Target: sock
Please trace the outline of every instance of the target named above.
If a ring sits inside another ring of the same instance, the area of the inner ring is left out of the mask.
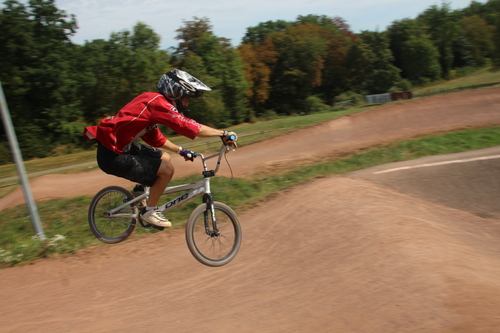
[[[148,206],[146,207],[146,211],[148,211],[153,210],[158,208],[155,206],[152,207]]]

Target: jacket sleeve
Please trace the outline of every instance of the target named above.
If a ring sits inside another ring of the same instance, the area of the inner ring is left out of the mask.
[[[150,120],[153,122],[165,125],[167,126],[177,133],[187,137],[191,139],[195,138],[200,130],[201,124],[192,119],[186,117],[181,114],[169,103],[164,99],[158,99],[151,107],[151,116]]]
[[[83,136],[87,139],[93,140],[96,139],[97,133],[97,127],[99,126],[88,126],[90,127],[85,127],[84,131]]]
[[[143,135],[141,139],[148,144],[154,147],[160,147],[164,145],[167,140],[163,134],[161,132],[156,125],[154,125]]]

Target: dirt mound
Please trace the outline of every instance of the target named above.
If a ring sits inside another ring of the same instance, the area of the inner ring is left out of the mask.
[[[244,241],[238,257],[226,267],[216,269],[202,266],[189,255],[181,230],[166,232],[119,244],[86,250],[73,257],[43,261],[31,266],[0,270],[3,316],[0,322],[3,332],[112,332],[350,332],[493,332],[500,324],[498,309],[500,305],[500,266],[499,223],[379,187],[365,181],[339,177],[320,179],[282,194],[267,203],[240,216],[244,229]]]

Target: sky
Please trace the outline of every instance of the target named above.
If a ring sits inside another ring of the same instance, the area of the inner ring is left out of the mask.
[[[176,47],[179,42],[175,38],[177,29],[185,25],[182,21],[191,21],[195,17],[205,17],[209,19],[216,36],[230,39],[233,46],[238,46],[249,27],[253,27],[263,22],[280,20],[293,21],[300,15],[325,15],[329,17],[339,16],[345,20],[353,32],[358,33],[363,30],[376,31],[384,31],[393,21],[405,18],[414,18],[432,5],[441,6],[441,0],[253,0],[249,1],[231,0],[107,0],[56,0],[56,7],[76,16],[78,27],[76,34],[71,38],[73,42],[79,44],[96,39],[109,40],[111,33],[126,30],[131,31],[138,22],[147,23],[161,38],[161,49]],[[472,0],[450,0],[451,10],[461,9],[469,6]],[[485,4],[487,0],[475,0]]]

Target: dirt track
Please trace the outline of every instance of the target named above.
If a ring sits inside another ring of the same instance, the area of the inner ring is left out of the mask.
[[[189,255],[181,230],[169,231],[111,246],[103,246],[83,251],[72,257],[48,260],[24,267],[0,270],[1,332],[331,332],[496,332],[500,324],[500,219],[483,218],[466,211],[449,207],[416,196],[348,176],[321,179],[282,193],[272,200],[240,216],[244,230],[243,245],[236,259],[227,266],[215,269],[202,266]],[[383,107],[348,117],[264,143],[244,147],[229,157],[237,177],[302,159],[317,159],[323,155],[360,149],[374,144],[457,128],[500,123],[500,89],[489,89],[436,97]],[[42,176],[31,184],[37,198],[55,197],[54,192],[44,192],[48,183],[64,184],[61,190],[68,196],[76,186],[78,194],[95,192],[90,183],[97,180],[99,189],[108,182],[116,184],[117,178],[91,173],[75,176]],[[178,175],[194,172],[189,163],[178,168]]]

